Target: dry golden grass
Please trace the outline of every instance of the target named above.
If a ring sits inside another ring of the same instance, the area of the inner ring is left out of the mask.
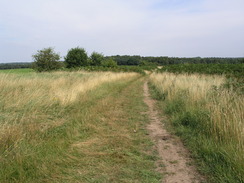
[[[151,82],[153,82],[157,87],[159,89],[162,91],[167,90],[168,92],[168,98],[171,99],[175,97],[178,93],[179,90],[184,90],[188,92],[189,92],[189,96],[191,100],[192,101],[196,101],[201,100],[207,98],[208,91],[214,86],[220,87],[219,86],[224,83],[225,79],[224,77],[218,76],[208,76],[193,74],[195,75],[190,75],[184,74],[178,75],[170,73],[166,73],[158,74],[155,73],[150,76]]]
[[[12,75],[0,74],[0,168],[0,182],[94,182],[157,182],[160,178],[154,170],[154,156],[144,153],[145,149],[151,148],[148,138],[142,130],[134,133],[134,126],[142,126],[146,121],[146,117],[138,114],[145,109],[142,92],[142,80],[140,74],[130,73],[119,73],[103,72],[99,73],[77,72],[57,72],[55,73],[36,73]]]
[[[50,104],[57,101],[63,104],[68,104],[74,101],[79,94],[86,92],[93,89],[98,86],[106,82],[113,82],[120,79],[125,79],[138,75],[135,73],[123,73],[101,72],[96,72],[92,73],[84,72],[58,72],[54,73],[46,73],[42,75],[34,74],[28,77],[24,76],[19,78],[15,75],[7,74],[0,74],[0,88],[5,88],[2,90],[2,94],[4,97],[4,101],[13,101],[5,103],[6,107],[16,107],[35,101],[35,103],[39,102],[41,103],[46,102]]]
[[[150,81],[163,93],[167,92],[167,98],[170,100],[175,99],[180,92],[185,91],[185,98],[188,108],[194,108],[201,101],[204,105],[202,106],[210,112],[211,122],[211,127],[210,131],[215,134],[216,138],[220,140],[224,140],[229,143],[233,141],[239,144],[239,147],[243,148],[244,140],[244,97],[235,93],[234,91],[224,89],[220,87],[225,81],[225,76],[206,75],[202,75],[194,74],[195,75],[182,74],[178,75],[170,73],[166,73],[158,74],[155,73],[150,76]]]
[[[169,104],[168,107],[173,106],[172,108],[164,110],[171,110],[170,112],[175,124],[183,123],[180,125],[191,125],[191,130],[195,130],[198,134],[191,140],[198,139],[194,151],[202,148],[202,150],[198,151],[201,157],[209,157],[203,161],[208,161],[210,168],[213,160],[215,160],[215,170],[211,172],[217,180],[228,181],[243,181],[244,163],[243,165],[244,159],[243,155],[244,151],[244,96],[241,94],[236,92],[232,89],[228,89],[222,86],[225,82],[225,77],[221,76],[192,74],[193,75],[183,74],[174,74],[164,72],[166,73],[153,73],[150,77],[150,81],[152,84],[160,94],[165,96],[166,98],[165,102]],[[184,137],[188,135],[189,131],[183,132],[182,133]],[[202,142],[204,145],[200,148],[198,144]],[[180,126],[177,130],[183,130]],[[181,106],[181,110],[176,105]],[[212,156],[210,152],[213,152]]]
[[[33,73],[26,75],[4,74],[0,74],[0,120],[0,139],[1,147],[13,146],[19,142],[23,138],[30,136],[34,137],[37,132],[42,132],[57,126],[61,126],[64,122],[60,119],[56,120],[55,115],[56,115],[61,114],[65,107],[70,104],[77,101],[77,97],[86,93],[105,83],[110,83],[119,80],[128,80],[139,75],[135,73],[123,73],[101,72],[95,72],[91,73],[85,72],[56,72],[54,73],[43,73],[41,74]],[[50,114],[50,108],[52,111],[55,105],[62,105],[56,113],[56,114]]]

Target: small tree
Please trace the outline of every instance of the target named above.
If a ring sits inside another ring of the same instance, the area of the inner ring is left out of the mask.
[[[93,52],[90,57],[91,63],[91,65],[98,66],[100,66],[104,60],[104,58],[103,54],[97,53],[98,52]]]
[[[65,61],[67,65],[67,68],[71,68],[76,67],[85,66],[89,65],[88,58],[87,54],[84,48],[83,48],[75,47],[77,48],[73,48],[69,50],[66,57],[65,56]]]
[[[58,53],[55,53],[53,48],[49,47],[50,48],[45,48],[41,50],[38,50],[37,53],[32,56],[34,60],[34,62],[32,64],[32,68],[37,71],[40,72],[56,70],[62,67],[59,61],[61,57],[60,56]]]
[[[117,67],[117,62],[115,61],[111,58],[110,58],[108,59],[107,59],[102,62],[102,66],[107,67]]]

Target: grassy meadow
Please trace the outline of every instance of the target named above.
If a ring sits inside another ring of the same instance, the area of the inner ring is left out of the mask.
[[[244,110],[244,99],[243,95],[230,88],[223,87],[226,81],[225,76],[192,74],[176,74],[164,72],[165,73],[153,73],[150,77],[150,84],[155,97],[160,101],[159,107],[164,111],[163,115],[167,114],[169,117],[175,133],[182,137],[184,143],[188,146],[191,151],[193,156],[199,160],[198,163],[201,170],[208,177],[210,182],[244,182]]]
[[[155,169],[155,162],[157,158],[157,152],[154,152],[153,144],[149,137],[145,127],[149,122],[146,105],[143,101],[143,83],[149,80],[152,95],[157,101],[157,107],[163,117],[167,116],[166,125],[171,131],[181,137],[185,145],[189,148],[192,157],[196,159],[196,164],[198,168],[206,177],[207,182],[231,183],[244,182],[244,99],[243,94],[237,87],[241,88],[243,84],[240,79],[235,81],[239,84],[226,86],[228,80],[222,73],[218,75],[207,73],[186,73],[180,72],[172,73],[166,72],[164,66],[157,71],[141,67],[123,67],[111,70],[116,72],[103,71],[98,67],[88,67],[82,71],[63,71],[36,73],[31,69],[0,70],[0,182],[22,183],[63,182],[124,182],[153,183],[160,182],[162,177]]]
[[[151,143],[144,129],[147,119],[146,115],[137,115],[146,110],[146,106],[143,102],[142,86],[143,80],[141,75],[134,73],[90,72],[57,72],[49,73],[19,72],[15,69],[14,73],[0,73],[0,178],[0,182],[73,182],[158,182],[160,177],[154,170],[155,153],[151,151]]]

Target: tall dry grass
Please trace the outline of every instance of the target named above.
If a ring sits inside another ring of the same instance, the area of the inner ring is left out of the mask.
[[[237,171],[237,166],[242,173],[244,169],[244,156],[243,158],[244,150],[244,99],[243,95],[237,93],[233,90],[224,88],[225,76],[205,75],[194,74],[190,75],[186,74],[158,73],[153,73],[150,77],[150,81],[159,93],[165,97],[165,103],[169,102],[172,107],[172,102],[180,100],[184,110],[177,109],[178,113],[171,110],[171,115],[179,119],[183,116],[182,120],[183,125],[193,123],[203,123],[200,125],[191,125],[196,128],[202,128],[197,130],[201,131],[212,139],[215,147],[224,150],[220,153],[224,154],[225,158],[232,162],[236,166],[232,171]],[[207,114],[205,119],[200,119],[204,110],[206,115]],[[197,135],[201,136],[201,132]],[[191,120],[194,122],[189,122]]]
[[[53,127],[62,125],[63,121],[55,117],[62,113],[65,109],[65,107],[77,101],[80,98],[78,96],[83,95],[105,83],[110,83],[119,80],[128,80],[138,75],[135,73],[123,73],[101,72],[95,72],[91,73],[85,72],[57,72],[53,73],[47,73],[15,74],[0,74],[0,151],[6,153],[17,145],[22,139],[31,138],[40,131],[44,131]]]
[[[19,107],[33,101],[42,103],[46,102],[50,104],[57,101],[61,102],[63,104],[68,104],[74,101],[79,94],[86,92],[93,89],[98,86],[106,82],[113,82],[120,79],[126,79],[138,75],[135,73],[123,73],[101,72],[95,72],[91,73],[87,72],[57,72],[55,73],[33,74],[26,76],[6,74],[1,74],[0,76],[1,100],[6,105],[3,107]]]
[[[150,77],[151,82],[163,93],[167,92],[168,101],[178,97],[179,93],[183,91],[185,92],[185,97],[188,107],[191,108],[199,102],[203,102],[203,107],[210,111],[211,123],[211,132],[216,135],[216,138],[220,139],[224,139],[228,141],[228,142],[233,141],[240,143],[240,147],[243,147],[244,133],[244,96],[237,94],[232,90],[226,90],[220,86],[225,83],[225,78],[222,76],[216,76],[196,75],[198,74],[190,75],[183,74],[177,75],[171,73],[167,73],[157,74],[153,73]]]
[[[138,115],[145,107],[142,98],[142,79],[139,74],[131,73],[118,73],[104,72],[98,73],[72,72],[56,72],[56,73],[0,74],[0,182],[24,183],[29,182],[115,182],[156,182],[161,178],[154,170],[154,157],[144,151],[150,148],[149,140],[142,130],[135,134],[132,130],[136,126],[143,125],[146,119],[145,115]]]

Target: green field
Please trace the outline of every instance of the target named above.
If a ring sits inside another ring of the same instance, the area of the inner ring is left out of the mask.
[[[0,73],[12,74],[13,73],[22,74],[31,73],[35,71],[32,69],[27,68],[25,69],[12,69],[0,70]]]

